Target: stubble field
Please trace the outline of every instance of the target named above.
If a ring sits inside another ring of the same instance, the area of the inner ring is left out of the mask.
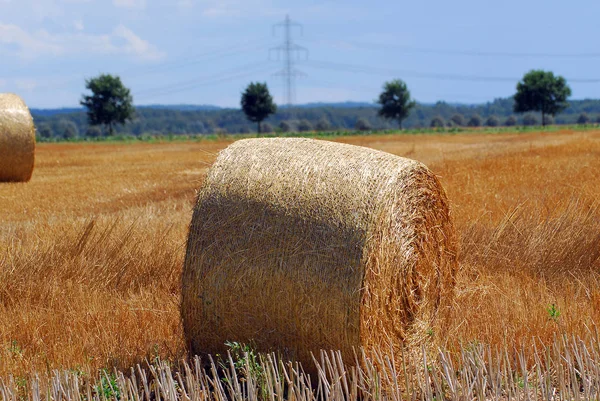
[[[21,376],[58,369],[88,370],[116,367],[120,370],[156,357],[175,361],[187,356],[179,316],[180,278],[188,226],[196,192],[217,152],[230,142],[203,142],[148,144],[39,144],[33,181],[26,184],[0,184],[0,377]],[[450,321],[429,333],[433,344],[450,350],[478,344],[519,348],[551,343],[557,335],[594,338],[600,310],[600,131],[568,131],[519,134],[491,134],[366,136],[343,138],[344,142],[366,146],[422,161],[439,176],[449,196],[461,244],[459,276]]]

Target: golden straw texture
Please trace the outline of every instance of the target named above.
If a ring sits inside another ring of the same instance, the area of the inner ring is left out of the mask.
[[[0,94],[0,181],[12,181],[25,182],[29,181],[33,172],[35,155],[35,130],[33,120],[28,108],[21,98],[14,94]]]
[[[226,340],[251,343],[260,351],[276,351],[312,367],[311,351],[317,355],[320,349],[341,350],[346,360],[352,360],[353,347],[386,349],[423,336],[438,322],[440,313],[448,309],[457,265],[455,232],[450,219],[447,198],[437,178],[422,163],[367,148],[317,140],[276,138],[240,140],[223,150],[210,170],[198,197],[190,227],[182,283],[182,316],[186,338],[193,354],[224,353]]]

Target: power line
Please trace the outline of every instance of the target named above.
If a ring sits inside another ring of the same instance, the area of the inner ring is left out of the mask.
[[[168,72],[185,67],[196,65],[232,56],[257,50],[263,50],[269,47],[263,43],[266,38],[262,38],[245,42],[224,48],[197,54],[187,55],[184,60],[166,62],[143,67],[139,66],[133,67],[116,72],[115,74],[119,76],[125,76],[132,73],[134,79],[140,77],[166,71]],[[60,81],[60,86],[77,82],[84,82],[88,79],[88,75],[95,75],[93,74],[86,74]],[[50,85],[46,85],[47,88],[55,88],[56,86]],[[252,47],[246,47],[250,44],[259,44]],[[143,89],[141,92],[145,92]]]
[[[334,89],[343,88],[350,91],[378,93],[381,89],[380,85],[374,85],[372,86],[356,84],[354,83],[350,86],[337,82],[327,80],[308,78],[306,81],[307,85],[313,83],[321,87]],[[441,99],[446,98],[459,99],[464,99],[470,101],[476,101],[480,102],[489,100],[488,96],[474,96],[470,94],[449,94],[447,93],[442,95],[438,94],[433,95],[428,93],[429,98],[437,96]],[[368,100],[367,103],[372,101]],[[374,107],[375,103],[373,103]]]
[[[188,91],[199,87],[208,86],[216,84],[232,82],[237,80],[241,78],[245,78],[253,75],[257,73],[257,71],[251,71],[249,72],[232,75],[218,79],[203,82],[199,82],[191,86],[172,90],[166,89],[163,91],[148,95],[140,96],[144,99],[149,99],[172,94],[177,93]]]
[[[141,96],[142,98],[153,97],[161,95],[183,92],[203,86],[208,86],[214,84],[233,81],[239,78],[270,70],[266,68],[269,64],[266,60],[265,62],[251,63],[228,70],[220,73],[191,80],[184,81],[162,86],[139,91],[133,94],[137,97]]]
[[[508,52],[496,51],[474,50],[448,49],[417,47],[402,45],[397,45],[358,41],[352,41],[344,40],[341,42],[353,47],[369,50],[382,50],[386,51],[393,50],[399,52],[414,54],[416,53],[427,54],[434,54],[454,56],[485,57],[525,58],[561,58],[566,59],[570,58],[575,59],[596,58],[600,58],[600,52],[563,53],[557,53],[529,52],[525,53],[521,52]],[[326,43],[326,40],[304,39],[316,43]]]
[[[383,76],[398,75],[415,78],[449,81],[491,82],[509,82],[514,83],[520,81],[522,78],[501,76],[485,76],[469,74],[437,73],[426,73],[413,70],[393,69],[333,62],[312,60],[307,62],[306,66],[321,69],[354,73],[360,73]],[[568,82],[575,83],[600,83],[600,78],[578,78],[573,79],[567,79]]]
[[[505,77],[489,77],[470,75],[435,73],[423,73],[418,71],[398,69],[391,69],[361,65],[356,65],[341,63],[322,61],[308,61],[307,67],[354,73],[360,73],[383,76],[397,75],[408,76],[416,78],[424,78],[440,80],[476,81],[491,82],[515,82],[515,78]]]
[[[348,90],[355,91],[370,91],[374,92],[380,89],[380,85],[378,84],[370,86],[371,85],[364,85],[353,83],[349,86],[346,84],[344,84],[327,80],[319,79],[315,79],[311,77],[306,80],[306,84],[310,84],[312,83],[319,86],[329,88],[338,88],[343,87]]]
[[[184,60],[167,62],[143,68],[138,67],[129,69],[121,73],[123,74],[133,73],[136,76],[151,74],[153,73],[172,70],[199,64],[224,58],[265,48],[264,39],[260,39],[229,46],[211,51],[193,55],[186,55]],[[249,47],[247,46],[251,44],[255,44],[255,46]]]
[[[301,35],[303,33],[303,29],[301,25],[292,21],[287,14],[285,20],[281,23],[277,24],[273,26],[273,34],[276,33],[277,28],[283,28],[284,36],[284,43],[269,50],[269,59],[272,51],[276,52],[278,61],[282,56],[284,65],[282,70],[274,75],[283,77],[284,81],[284,98],[287,104],[288,109],[290,111],[295,99],[295,78],[306,75],[302,71],[295,69],[294,64],[300,54],[304,54],[306,59],[308,59],[308,50],[305,48],[293,42],[292,35],[292,28],[296,27],[300,28]]]

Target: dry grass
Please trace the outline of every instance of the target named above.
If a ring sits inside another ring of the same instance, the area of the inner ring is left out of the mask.
[[[179,320],[179,280],[195,192],[199,188],[207,167],[225,143],[189,144],[85,145],[38,145],[36,173],[29,184],[0,184],[0,376],[25,376],[34,371],[51,373],[54,368],[93,370],[103,367],[126,368],[153,356],[174,361],[185,355],[183,333]],[[454,352],[461,344],[465,349],[478,344],[532,350],[531,343],[552,344],[556,335],[577,336],[599,347],[594,339],[595,322],[600,321],[600,213],[597,202],[600,192],[600,132],[590,131],[584,133],[574,132],[487,135],[358,137],[344,139],[351,143],[377,148],[420,160],[440,176],[453,208],[456,226],[462,245],[456,300],[447,332],[431,334],[432,342]],[[533,352],[524,353],[533,363]]]

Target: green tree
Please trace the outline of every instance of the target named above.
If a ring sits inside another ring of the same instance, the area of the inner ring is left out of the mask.
[[[411,110],[415,107],[416,103],[411,97],[410,93],[406,85],[402,80],[397,79],[384,84],[383,92],[379,96],[377,103],[381,106],[378,112],[378,116],[388,119],[397,121],[399,125],[400,129],[402,129],[402,121],[407,118]]]
[[[433,117],[430,123],[430,127],[435,128],[442,128],[445,126],[445,122],[443,118],[443,117],[438,115],[438,116]]]
[[[93,93],[90,95],[83,94],[80,104],[87,109],[88,120],[90,125],[103,125],[108,127],[109,135],[113,135],[115,124],[124,124],[133,117],[134,112],[133,101],[130,90],[123,85],[119,77],[108,74],[102,74],[97,77],[86,80],[86,88]]]
[[[528,113],[524,115],[523,120],[523,125],[528,126],[533,126],[538,125],[539,122],[537,118],[534,114],[530,113]]]
[[[517,92],[514,96],[514,111],[520,113],[531,111],[538,111],[542,113],[542,121],[545,126],[546,123],[545,115],[549,115],[553,116],[562,111],[568,107],[567,99],[571,94],[571,90],[562,76],[555,76],[552,72],[540,70],[533,70],[524,75],[523,79],[517,85]]]
[[[577,123],[582,125],[587,124],[590,122],[590,119],[586,112],[584,112],[580,114],[577,120]]]
[[[355,129],[361,131],[368,131],[372,129],[370,124],[368,120],[364,118],[360,118],[356,121],[355,125]]]
[[[330,130],[331,129],[331,125],[329,121],[326,117],[322,116],[316,124],[315,127],[316,130],[321,132]]]
[[[496,127],[500,125],[500,121],[498,117],[494,115],[490,116],[489,116],[486,121],[486,126],[491,127]]]
[[[72,139],[76,138],[79,134],[79,130],[74,122],[66,119],[60,119],[57,124],[57,131],[60,136],[65,139]]]
[[[298,123],[298,129],[300,132],[304,132],[311,131],[313,128],[311,124],[308,120],[304,119]]]
[[[268,123],[264,123],[263,125],[262,123],[262,131],[266,133],[270,133],[274,132],[273,126]]]
[[[257,83],[250,82],[244,93],[242,93],[241,104],[242,109],[249,120],[258,124],[258,133],[261,133],[261,122],[267,118],[270,115],[275,113],[277,108],[269,91],[266,83],[255,82]]]
[[[37,127],[37,131],[40,138],[47,139],[51,139],[54,135],[52,127],[49,123],[40,123]]]
[[[450,120],[457,126],[464,126],[465,124],[465,120],[463,115],[457,113],[452,116]]]
[[[514,126],[518,124],[518,122],[517,118],[513,115],[510,115],[505,121],[504,125],[508,127]]]
[[[289,132],[291,132],[293,128],[292,127],[290,123],[286,121],[281,121],[279,125],[279,130],[286,133]]]
[[[468,122],[468,126],[471,127],[480,127],[482,124],[482,119],[480,115],[478,114],[473,114],[470,118]]]
[[[100,127],[96,126],[89,126],[86,131],[85,134],[86,137],[93,138],[98,138],[102,137],[103,133],[102,129]]]

